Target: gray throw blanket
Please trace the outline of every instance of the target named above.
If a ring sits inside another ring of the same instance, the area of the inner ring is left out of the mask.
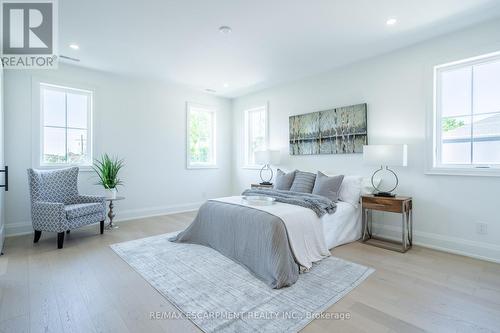
[[[325,197],[313,194],[271,189],[247,189],[241,194],[245,196],[267,196],[276,199],[276,201],[308,208],[314,211],[319,218],[326,214],[333,214],[336,210],[336,203]]]
[[[174,242],[198,244],[210,247],[247,268],[255,275],[272,288],[280,288],[293,285],[299,277],[299,266],[296,262],[290,246],[285,225],[281,219],[269,213],[251,208],[215,201],[208,201],[201,206],[195,219],[189,227],[170,240]],[[227,269],[225,266],[220,269]]]

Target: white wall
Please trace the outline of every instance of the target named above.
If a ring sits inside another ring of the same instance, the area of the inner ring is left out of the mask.
[[[288,116],[359,103],[368,103],[368,124],[369,142],[373,144],[392,143],[409,143],[409,168],[396,170],[400,176],[399,194],[414,196],[415,243],[484,258],[500,261],[500,220],[498,210],[500,202],[500,177],[437,176],[424,174],[426,139],[426,117],[432,106],[432,70],[435,65],[500,50],[500,19],[472,28],[326,73],[233,100],[234,170],[233,192],[237,193],[258,179],[258,171],[243,169],[243,110],[269,103],[270,147],[283,149],[284,160],[281,167],[288,169],[320,170],[346,174],[360,174],[368,176],[373,169],[362,166],[362,155],[288,156]],[[488,235],[477,235],[475,223],[480,221],[488,223]],[[392,226],[379,231],[389,236],[396,236],[399,225],[393,220]]]
[[[44,80],[71,82],[95,89],[94,132],[95,157],[105,152],[125,159],[126,165],[122,175],[125,184],[118,192],[127,199],[116,203],[117,219],[123,219],[195,208],[208,197],[227,195],[231,190],[231,151],[229,138],[231,134],[231,101],[170,84],[131,78],[61,64],[58,71],[5,71],[5,144],[6,159],[10,172],[10,189],[6,196],[6,228],[8,235],[31,231],[29,198],[26,169],[32,167],[31,81],[33,75]],[[218,169],[187,170],[185,150],[186,134],[186,101],[217,106],[217,155]],[[80,192],[85,193],[100,193],[100,187],[93,185],[97,179],[92,172],[80,172]]]

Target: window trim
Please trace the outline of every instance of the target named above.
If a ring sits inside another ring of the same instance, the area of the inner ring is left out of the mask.
[[[186,169],[218,169],[217,162],[217,111],[215,107],[203,104],[196,103],[190,102],[186,102],[186,165]],[[190,133],[190,116],[191,108],[197,108],[212,114],[212,151],[212,163],[191,163],[189,135]]]
[[[43,106],[43,96],[40,92],[46,87],[55,91],[60,91],[65,93],[73,91],[80,93],[87,96],[90,102],[87,111],[87,122],[90,126],[86,129],[87,133],[87,143],[89,140],[91,144],[87,146],[89,157],[87,163],[47,163],[43,162],[44,148],[44,141],[43,128],[45,128],[44,119],[44,110],[40,107],[40,144],[39,165],[42,167],[53,167],[76,166],[88,167],[93,165],[92,132],[93,134],[92,125],[92,108],[93,92],[88,90],[58,85],[50,84],[43,82],[39,84],[40,94],[40,105]],[[66,155],[67,153],[67,130],[74,128],[67,126],[67,104],[66,107],[66,126],[56,128],[64,128],[66,131]]]
[[[264,149],[267,149],[269,145],[269,120],[268,103],[262,104],[264,105],[249,108],[244,110],[244,138],[243,142],[244,146],[243,153],[244,151],[243,162],[243,169],[261,169],[263,165],[253,164],[248,164],[249,146],[250,141],[249,134],[250,136],[249,129],[249,114],[256,111],[260,110],[264,110],[265,116],[265,132]]]
[[[500,51],[473,57],[434,66],[433,71],[432,105],[430,118],[428,126],[428,132],[429,150],[426,174],[433,175],[450,175],[473,176],[500,176],[500,165],[491,165],[485,166],[470,164],[444,164],[440,163],[440,151],[441,133],[439,124],[442,118],[441,111],[439,107],[440,103],[440,95],[438,94],[440,86],[439,73],[444,70],[457,69],[466,66],[472,66],[500,60]]]
[[[94,124],[95,110],[95,89],[82,84],[75,83],[70,81],[66,81],[44,78],[32,77],[32,167],[38,169],[54,169],[74,166],[79,167],[79,172],[92,172],[94,159],[95,145],[95,128]],[[49,86],[66,90],[72,90],[85,92],[90,94],[90,102],[89,107],[90,109],[88,122],[89,126],[87,130],[88,132],[87,139],[91,142],[86,144],[89,152],[89,156],[88,163],[83,164],[69,163],[59,163],[55,164],[43,163],[43,128],[42,99],[41,91],[43,85]]]

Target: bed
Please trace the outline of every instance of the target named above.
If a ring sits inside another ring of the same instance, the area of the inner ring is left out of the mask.
[[[253,206],[238,196],[213,199],[209,200],[201,206],[195,219],[190,226],[176,236],[170,241],[203,245],[215,249],[227,257],[239,263],[272,288],[280,288],[292,285],[296,282],[301,272],[306,272],[313,268],[313,264],[330,255],[329,249],[359,239],[361,232],[361,213],[356,204],[344,202],[333,202],[321,196],[287,191],[263,190],[268,194],[281,195],[289,198],[283,202],[277,202],[270,206]],[[320,201],[319,207],[310,207],[311,201]],[[297,203],[296,196],[301,198]]]
[[[324,215],[321,220],[323,226],[325,241],[328,248],[332,249],[338,246],[355,241],[361,238],[362,228],[362,216],[360,207],[351,203],[339,201],[337,205],[336,213],[332,214]]]

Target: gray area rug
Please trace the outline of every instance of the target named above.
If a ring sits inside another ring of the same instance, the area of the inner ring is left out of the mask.
[[[183,316],[189,319],[202,330],[208,332],[297,332],[356,287],[374,271],[373,269],[334,257],[329,257],[314,265],[310,272],[302,274],[293,286],[276,290],[268,287],[243,267],[210,248],[198,245],[173,243],[167,240],[177,233],[170,233],[111,245],[111,248],[182,312]],[[171,314],[158,314],[164,319],[170,318]]]

